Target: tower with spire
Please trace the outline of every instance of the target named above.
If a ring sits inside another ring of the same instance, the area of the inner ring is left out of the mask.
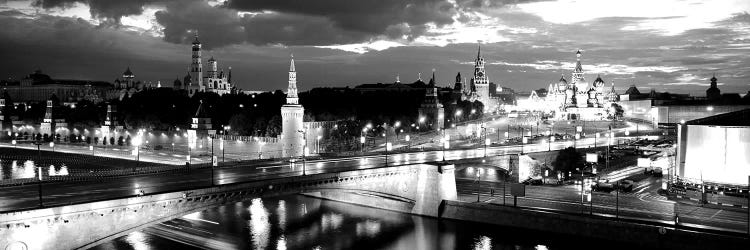
[[[288,75],[288,88],[286,100],[286,104],[281,107],[282,125],[282,132],[280,141],[282,149],[282,157],[295,157],[302,156],[304,152],[305,136],[306,133],[303,122],[304,112],[304,108],[299,102],[297,84],[297,77],[293,54],[291,57]]]
[[[485,69],[485,61],[481,54],[481,45],[479,45],[475,62],[473,77],[471,80],[471,84],[475,89],[478,101],[482,102],[486,111],[492,106],[490,99],[489,92],[489,80],[486,74]]]

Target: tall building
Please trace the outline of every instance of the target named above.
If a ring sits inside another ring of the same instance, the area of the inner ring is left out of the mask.
[[[481,47],[479,47],[475,61],[474,72],[473,77],[470,83],[474,86],[477,96],[478,100],[483,103],[485,110],[488,110],[492,105],[490,100],[489,91],[489,80],[487,75],[485,71],[485,61],[481,54]]]
[[[290,62],[290,68],[288,74],[288,88],[286,100],[286,104],[281,107],[282,123],[282,132],[281,137],[282,157],[293,157],[302,156],[304,151],[306,130],[304,131],[303,123],[304,107],[299,104],[297,85],[297,78],[293,55]]]
[[[714,74],[712,78],[710,80],[710,86],[706,91],[706,98],[710,101],[716,101],[721,99],[721,91],[718,89],[717,84],[717,79]]]
[[[199,89],[203,84],[202,79],[203,81],[203,77],[202,56],[201,51],[202,45],[198,39],[197,33],[193,42],[192,43],[192,54],[191,59],[192,57],[191,64],[189,70],[189,74],[191,82],[189,86],[185,86],[189,91],[190,94],[193,94],[194,91]]]
[[[226,73],[218,68],[218,61],[212,57],[208,61],[208,69],[205,75],[203,74],[202,53],[202,45],[196,33],[194,41],[192,43],[192,57],[191,64],[188,69],[188,73],[184,78],[183,82],[179,85],[175,83],[174,87],[177,89],[181,88],[187,90],[189,95],[192,95],[198,92],[213,92],[220,95],[227,94],[232,92],[231,77],[231,67],[229,67],[229,71]]]

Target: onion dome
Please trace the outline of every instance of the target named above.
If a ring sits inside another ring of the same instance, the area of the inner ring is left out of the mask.
[[[600,75],[597,75],[597,77],[593,83],[594,87],[601,87],[606,83],[601,79]]]
[[[564,75],[561,75],[561,77],[558,83],[558,89],[563,90],[567,88],[568,83],[565,79]]]

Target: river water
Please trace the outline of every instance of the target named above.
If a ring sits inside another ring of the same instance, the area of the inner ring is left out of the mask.
[[[423,217],[298,195],[271,198],[256,199],[224,205],[188,215],[139,230],[100,245],[93,249],[308,249],[405,249],[409,250],[430,249],[581,249],[583,245],[593,249],[600,249],[605,244],[607,249],[626,247],[577,237],[552,235],[545,233],[506,228],[478,223]]]

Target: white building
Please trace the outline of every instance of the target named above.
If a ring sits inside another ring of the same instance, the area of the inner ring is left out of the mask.
[[[610,103],[617,101],[617,95],[614,88],[614,82],[612,82],[610,91],[605,93],[605,83],[599,75],[590,86],[586,81],[581,61],[582,54],[580,50],[576,52],[576,64],[569,81],[562,75],[558,82],[549,85],[547,96],[539,99],[542,103],[537,103],[536,107],[543,107],[544,111],[554,112],[556,118],[560,119],[579,120],[597,120],[606,118],[607,114],[606,110],[610,105]]]
[[[281,107],[282,123],[282,132],[280,141],[282,150],[282,157],[291,157],[302,156],[305,149],[305,138],[307,131],[304,130],[303,122],[304,112],[304,108],[299,102],[296,80],[296,71],[293,57],[292,55],[288,77],[288,82],[287,103]]]
[[[202,53],[202,45],[198,39],[197,34],[192,44],[192,58],[188,73],[184,78],[182,83],[180,85],[176,80],[174,86],[178,89],[183,89],[187,90],[189,95],[192,95],[198,92],[213,92],[220,95],[227,94],[232,92],[231,75],[231,67],[229,67],[228,73],[225,74],[223,70],[219,70],[217,61],[212,56],[208,61],[208,70],[205,75],[203,74]]]

